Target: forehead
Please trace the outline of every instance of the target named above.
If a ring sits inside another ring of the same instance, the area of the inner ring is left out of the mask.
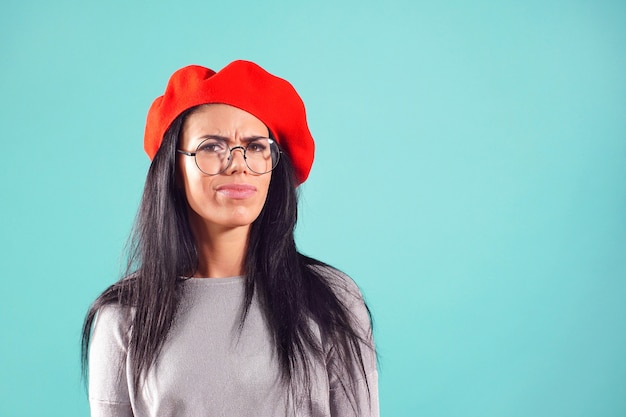
[[[247,133],[268,135],[269,131],[263,122],[253,115],[239,108],[225,104],[206,104],[198,107],[188,115],[183,126],[183,134],[191,134],[209,130],[213,131],[208,133],[222,133],[234,135],[238,133],[249,134]]]

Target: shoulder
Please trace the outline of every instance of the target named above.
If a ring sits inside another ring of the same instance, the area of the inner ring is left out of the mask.
[[[327,286],[332,292],[342,306],[348,317],[353,327],[362,337],[371,338],[372,326],[372,317],[363,295],[360,289],[354,280],[347,274],[329,265],[317,261],[308,265],[309,270],[314,274],[323,279]]]
[[[307,265],[309,270],[313,273],[321,277],[334,293],[342,301],[348,305],[351,305],[356,303],[360,304],[364,303],[362,292],[354,280],[347,274],[329,265],[320,262]]]
[[[133,311],[130,307],[115,303],[116,304],[107,304],[99,308],[97,313],[93,330],[93,343],[98,343],[98,341],[104,341],[113,342],[118,345],[127,345],[132,322]]]
[[[98,309],[96,318],[96,322],[99,322],[113,324],[129,324],[132,320],[133,310],[131,307],[127,306],[117,303],[111,303],[103,306]]]

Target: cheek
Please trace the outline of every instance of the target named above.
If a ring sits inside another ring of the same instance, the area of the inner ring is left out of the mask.
[[[202,178],[202,175],[198,169],[194,166],[181,166],[177,173],[177,184],[183,191],[188,204],[193,207],[195,202],[201,200],[205,200],[204,202],[206,205],[206,200],[210,193],[210,181],[206,178]]]
[[[263,197],[263,205],[267,199],[269,192],[269,187],[271,178],[271,174],[267,174],[267,178],[264,178],[260,186],[260,189],[262,189]]]

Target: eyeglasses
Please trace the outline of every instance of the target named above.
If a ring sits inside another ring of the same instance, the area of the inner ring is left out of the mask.
[[[275,168],[279,161],[281,152],[276,142],[270,138],[259,138],[249,141],[245,147],[240,145],[229,148],[227,143],[224,139],[208,138],[200,143],[195,152],[189,152],[178,149],[176,151],[181,154],[194,157],[197,167],[204,173],[208,175],[217,175],[224,172],[231,164],[233,151],[240,149],[243,154],[243,157],[248,168],[253,172],[257,174],[264,174],[270,172]]]

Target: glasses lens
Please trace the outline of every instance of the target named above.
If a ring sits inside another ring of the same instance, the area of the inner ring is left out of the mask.
[[[208,139],[202,142],[201,142],[196,151],[196,164],[201,171],[209,175],[215,175],[222,172],[227,162],[230,151],[226,142],[218,139]]]
[[[246,162],[250,170],[258,174],[263,174],[272,171],[277,164],[280,156],[278,145],[271,139],[267,138],[262,138],[250,142],[246,148]]]
[[[226,170],[230,163],[232,152],[228,145],[225,141],[217,139],[207,139],[201,142],[196,151],[196,163],[199,169],[206,174],[211,175],[216,175]],[[262,174],[272,171],[278,163],[280,156],[280,150],[274,140],[267,138],[260,138],[249,142],[245,149],[245,160],[249,169],[255,173]],[[239,151],[243,151],[243,147],[239,147]]]

